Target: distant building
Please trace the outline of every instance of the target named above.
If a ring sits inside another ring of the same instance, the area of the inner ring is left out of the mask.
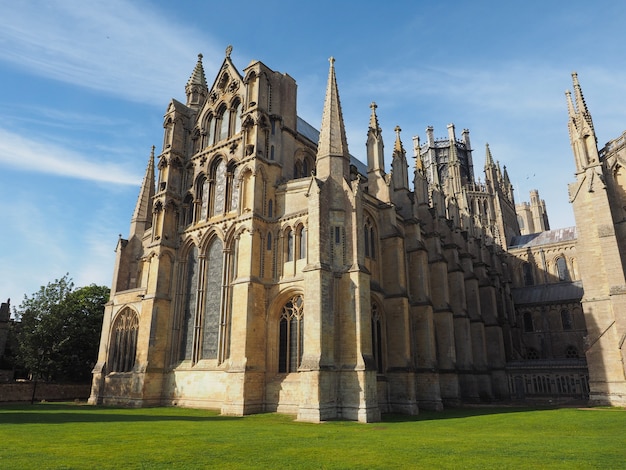
[[[297,116],[295,79],[254,61],[241,72],[231,62],[230,47],[213,83],[207,85],[201,55],[187,84],[185,104],[172,99],[165,114],[163,150],[150,157],[127,239],[119,239],[110,303],[106,307],[98,362],[94,370],[91,403],[145,406],[158,404],[216,408],[231,416],[266,411],[293,413],[306,422],[339,418],[375,422],[383,412],[417,413],[420,408],[440,409],[445,405],[534,396],[586,397],[589,393],[585,358],[597,364],[584,341],[589,299],[581,283],[593,282],[574,230],[522,236],[518,219],[538,230],[549,229],[544,205],[534,193],[537,217],[518,214],[509,177],[486,147],[483,183],[475,178],[469,131],[464,130],[459,140],[451,124],[445,139],[435,139],[433,127],[428,127],[424,143],[414,136],[411,167],[397,126],[391,154],[391,171],[386,170],[384,147],[375,104],[371,105],[366,141],[366,166],[349,154],[333,61],[330,68],[320,132]],[[591,397],[607,383],[625,384],[616,365],[605,382],[592,379]],[[598,286],[598,295],[621,295],[619,282],[613,290]],[[604,394],[605,402],[618,403],[618,394]],[[610,342],[600,344],[618,350],[613,331]],[[611,234],[608,217],[601,233]]]

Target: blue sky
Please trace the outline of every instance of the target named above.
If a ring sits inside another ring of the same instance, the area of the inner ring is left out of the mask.
[[[300,2],[272,0],[228,2],[120,0],[90,0],[27,1],[3,3],[0,18],[0,276],[0,299],[11,297],[13,306],[48,282],[69,273],[79,287],[92,283],[110,285],[118,233],[125,237],[152,144],[162,149],[162,117],[171,97],[185,102],[184,87],[201,52],[208,80],[211,84],[229,43],[233,46],[232,59],[241,72],[251,60],[260,60],[271,68],[294,77],[298,84],[298,115],[319,128],[330,55],[334,57],[350,152],[363,161],[371,101],[375,101],[386,145],[386,161],[389,166],[395,125],[402,127],[401,137],[410,154],[412,135],[425,139],[425,127],[434,125],[436,138],[447,136],[446,125],[454,122],[458,133],[469,127],[477,175],[481,173],[487,141],[496,160],[507,167],[516,191],[516,201],[528,200],[528,191],[536,187],[547,204],[552,229],[575,224],[567,196],[567,183],[573,180],[574,166],[567,133],[567,113],[564,91],[571,87],[571,72],[577,70],[601,146],[626,130],[626,71],[624,30],[626,3],[611,1],[393,1],[331,1]]]

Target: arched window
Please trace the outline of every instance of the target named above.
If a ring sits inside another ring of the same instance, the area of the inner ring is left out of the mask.
[[[571,280],[569,272],[566,261],[564,257],[560,257],[556,259],[556,264],[558,276],[560,281],[569,281]]]
[[[371,318],[372,340],[372,350],[375,363],[377,368],[377,372],[380,374],[384,373],[383,358],[383,336],[382,331],[381,318],[378,306],[375,302],[371,302]]]
[[[216,116],[214,130],[215,128],[214,143],[217,143],[226,138],[228,135],[229,114],[225,105],[222,105],[219,109]]]
[[[561,318],[562,326],[563,330],[572,330],[573,328],[573,321],[572,316],[570,311],[564,308],[561,312]]]
[[[226,165],[223,159],[219,159],[212,165],[211,178],[210,199],[212,203],[210,216],[213,216],[223,214],[225,209],[226,191]]]
[[[298,238],[299,242],[299,248],[298,259],[302,259],[306,258],[307,248],[307,231],[306,227],[302,226],[301,226],[299,230],[299,234]]]
[[[183,226],[187,226],[192,224],[193,220],[194,204],[193,197],[191,194],[187,194],[183,202]]]
[[[228,206],[228,211],[234,211],[238,209],[239,201],[239,181],[238,183],[239,168],[232,161],[228,166],[226,174],[227,175],[226,190],[226,199]]]
[[[533,322],[532,313],[527,311],[528,312],[524,312],[523,316],[524,330],[526,332],[533,332],[534,330],[534,326]]]
[[[523,279],[525,287],[526,286],[530,286],[534,285],[534,282],[532,266],[529,262],[524,262],[522,265]]]
[[[302,173],[302,165],[300,161],[296,161],[294,165],[294,176],[293,174],[294,179],[297,179],[301,177]]]
[[[241,118],[242,106],[241,101],[238,100],[234,102],[231,113],[231,118],[232,120],[230,130],[231,128],[231,135],[238,134],[241,130]]]
[[[201,357],[204,359],[216,359],[218,352],[218,340],[220,324],[220,310],[222,295],[223,246],[220,239],[215,238],[208,247],[206,254],[206,276],[204,317],[202,325],[197,325],[197,328],[202,327],[202,348]]]
[[[372,259],[376,259],[376,236],[374,227],[372,221],[367,217],[365,222],[364,229],[365,256]]]
[[[294,234],[292,230],[288,229],[285,235],[285,239],[286,247],[285,246],[286,254],[286,261],[293,261],[294,257]]]
[[[271,218],[273,217],[273,201],[271,198],[268,202],[268,217]]]
[[[179,360],[192,359],[194,323],[196,314],[196,302],[198,287],[198,249],[194,245],[188,254],[185,272],[185,286],[183,302],[183,316],[181,328],[181,336]]]
[[[282,310],[280,318],[279,337],[279,372],[282,373],[296,372],[301,363],[303,348],[303,299],[302,295],[296,295],[289,300],[285,305]]]
[[[267,251],[271,251],[272,249],[272,236],[271,232],[268,232],[267,238],[267,242],[266,247]]]
[[[137,314],[127,307],[117,316],[112,329],[113,336],[111,342],[112,346],[110,368],[110,372],[128,372],[132,370],[135,364],[136,349],[139,323]]]
[[[196,181],[196,189],[195,187],[196,198],[198,202],[197,209],[198,213],[194,215],[196,221],[205,220],[207,216],[209,201],[209,185],[207,180],[205,176],[201,175]]]

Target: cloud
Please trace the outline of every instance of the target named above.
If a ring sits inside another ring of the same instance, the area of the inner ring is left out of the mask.
[[[79,0],[65,0],[57,2],[30,1],[13,8],[5,8],[0,19],[0,59],[41,76],[107,93],[134,101],[148,103],[161,102],[164,96],[171,96],[173,92],[182,92],[181,74],[191,74],[196,55],[190,44],[202,44],[206,57],[220,57],[204,36],[159,13],[155,6],[139,1],[110,0],[105,2],[86,2]]]
[[[140,176],[131,172],[127,167],[113,163],[100,161],[94,162],[93,156],[89,157],[50,143],[33,140],[0,128],[0,163],[18,169],[94,181],[136,186],[141,180]]]

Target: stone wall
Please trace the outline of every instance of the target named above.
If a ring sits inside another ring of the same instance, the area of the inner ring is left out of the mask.
[[[0,403],[15,402],[30,402],[33,396],[33,389],[35,392],[35,401],[60,401],[87,400],[89,397],[91,384],[57,384],[41,382],[37,382],[35,388],[35,382],[14,382],[10,383],[0,383]]]

